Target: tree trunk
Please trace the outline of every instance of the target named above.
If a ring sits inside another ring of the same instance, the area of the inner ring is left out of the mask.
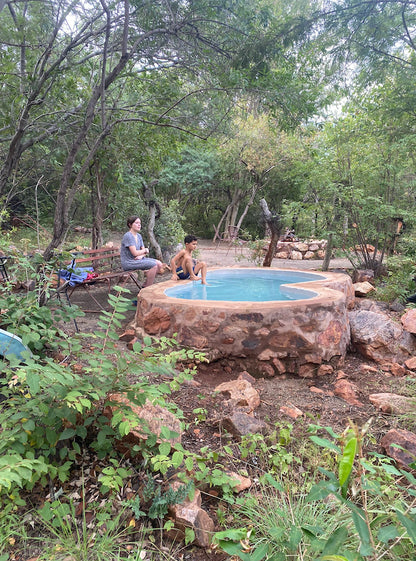
[[[329,266],[332,254],[333,246],[333,235],[331,232],[328,236],[327,244],[324,258],[322,266],[322,271],[328,271]]]
[[[91,204],[93,221],[92,219],[92,232],[91,249],[97,249],[103,245],[103,240],[102,229],[104,212],[106,204],[103,194],[103,189],[102,189],[104,181],[103,175],[100,169],[98,161],[96,160],[93,167],[95,169],[90,168],[91,178]],[[95,179],[94,176],[94,170],[95,172]]]
[[[154,234],[154,229],[157,218],[159,218],[161,211],[160,206],[156,200],[154,189],[158,182],[158,180],[153,180],[148,184],[144,184],[143,191],[143,197],[146,202],[149,209],[149,216],[148,229],[147,229],[149,241],[149,246],[153,248],[155,252],[156,258],[163,261],[163,257],[161,249]]]
[[[263,217],[271,233],[271,238],[267,252],[263,262],[263,267],[270,267],[274,256],[276,251],[276,247],[281,233],[281,219],[280,215],[272,213],[269,209],[267,203],[265,199],[260,199],[260,206],[262,210]]]
[[[252,192],[249,200],[246,205],[244,210],[240,217],[235,229],[235,236],[237,236],[238,232],[240,229],[243,221],[250,207],[253,204],[255,196],[257,192],[261,186],[260,184],[254,184],[252,188]]]
[[[158,209],[158,205],[152,200],[149,205],[149,218],[148,229],[149,245],[154,249],[157,260],[163,261],[163,257],[161,249],[158,243],[154,234],[154,228],[156,220],[156,217]]]

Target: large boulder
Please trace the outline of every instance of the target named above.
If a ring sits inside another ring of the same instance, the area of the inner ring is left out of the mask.
[[[351,333],[351,341],[354,348],[359,351],[362,355],[379,363],[392,362],[402,363],[416,353],[416,339],[399,324],[391,319],[388,315],[378,312],[363,310],[349,311],[349,318]]]

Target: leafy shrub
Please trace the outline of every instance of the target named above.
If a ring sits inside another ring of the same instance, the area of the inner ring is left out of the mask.
[[[73,464],[85,445],[92,447],[100,457],[115,457],[114,439],[119,439],[129,432],[131,428],[140,424],[144,433],[150,434],[149,430],[129,406],[117,403],[118,412],[113,417],[111,423],[103,413],[107,405],[111,405],[110,393],[126,393],[131,404],[142,405],[147,399],[166,406],[164,396],[173,389],[177,389],[183,379],[190,375],[187,371],[177,374],[174,370],[176,361],[189,355],[184,351],[170,351],[163,346],[161,350],[151,346],[150,338],[144,341],[144,346],[136,345],[137,355],[127,356],[116,351],[115,344],[118,339],[117,328],[121,326],[124,311],[130,306],[130,300],[121,295],[124,289],[119,287],[117,295],[110,295],[111,312],[105,312],[99,321],[100,331],[82,336],[90,338],[89,355],[84,356],[80,346],[68,347],[65,341],[61,339],[61,345],[72,357],[72,361],[58,363],[49,357],[28,359],[25,364],[17,364],[16,360],[4,364],[5,387],[2,391],[5,396],[0,412],[0,423],[2,430],[0,445],[0,456],[13,467],[0,470],[3,483],[0,492],[4,500],[17,493],[19,488],[31,489],[38,480],[43,485],[56,478],[65,481]],[[171,382],[156,384],[158,373],[171,376]],[[146,441],[147,453],[151,455],[151,447],[157,441],[154,436]],[[115,471],[112,483],[106,479],[106,486],[110,490],[120,473]],[[146,376],[146,372],[152,372],[151,383]]]
[[[378,280],[377,285],[377,299],[388,302],[392,302],[397,299],[404,303],[407,297],[416,292],[416,285],[414,279],[416,275],[416,265],[414,259],[407,257],[399,256],[401,257],[393,257],[388,260],[388,276]]]

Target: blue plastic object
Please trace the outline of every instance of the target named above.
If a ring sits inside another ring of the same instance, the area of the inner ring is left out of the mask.
[[[27,352],[31,355],[29,348],[22,342],[21,338],[7,331],[0,329],[0,356],[6,357],[10,355],[14,355],[22,361],[26,360],[22,354],[22,352]]]

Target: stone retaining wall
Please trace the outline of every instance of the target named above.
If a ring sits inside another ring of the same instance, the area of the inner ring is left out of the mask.
[[[276,248],[275,258],[285,259],[302,260],[324,259],[326,246],[327,246],[327,240],[314,240],[310,241],[279,241]]]
[[[178,341],[185,346],[206,352],[210,359],[226,358],[230,357],[244,359],[255,365],[256,374],[272,376],[289,372],[311,377],[325,363],[332,363],[344,357],[350,340],[350,331],[347,310],[352,305],[354,298],[351,278],[346,274],[324,273],[326,279],[296,284],[296,287],[316,292],[316,296],[307,300],[260,302],[236,302],[174,299],[165,295],[165,289],[176,285],[175,281],[160,283],[142,290],[139,295],[135,326],[137,337],[148,335],[171,337],[176,332]]]

